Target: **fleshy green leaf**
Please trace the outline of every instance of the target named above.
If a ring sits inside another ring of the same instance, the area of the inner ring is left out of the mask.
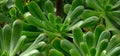
[[[82,5],[83,4],[83,0],[73,0],[71,8],[71,12],[72,11],[78,6]]]
[[[105,50],[108,45],[108,40],[107,39],[103,39],[103,41],[102,39],[97,49],[96,56],[100,56],[100,54],[101,54],[103,50]]]
[[[75,49],[75,46],[69,41],[65,39],[63,39],[63,41],[62,39],[60,43],[62,48],[62,49],[68,53],[69,53],[69,50],[74,49]]]
[[[26,36],[21,36],[16,45],[11,55],[12,56],[13,56],[19,51],[23,44],[26,38]]]
[[[118,56],[120,53],[120,46],[115,48],[114,49],[109,51],[106,56]]]
[[[49,13],[48,16],[49,22],[53,23],[54,25],[55,21],[55,17],[53,13]]]
[[[84,20],[80,27],[82,28],[85,27],[89,27],[94,26],[99,22],[99,18],[95,16],[91,16],[93,17],[90,17]]]
[[[29,5],[27,6],[31,14],[36,17],[40,19],[41,20],[47,21],[45,20],[47,20],[41,9],[36,2],[33,1],[27,4]]]
[[[96,48],[92,47],[90,50],[90,52],[91,56],[95,56],[96,52]]]
[[[98,25],[95,29],[94,33],[95,32],[94,34],[95,36],[95,47],[97,45],[100,34],[105,30],[105,27],[103,25]]]
[[[43,44],[45,43],[43,42],[39,42],[41,41],[46,37],[44,33],[42,34],[40,34],[32,44],[22,53],[21,52],[20,56],[27,55],[27,53],[28,53],[37,48],[38,48]]]
[[[33,16],[29,13],[29,12],[24,15],[24,16],[30,24],[34,26],[42,28],[40,27],[44,27],[42,23],[42,21],[37,18],[36,18]]]
[[[97,44],[97,50],[99,46],[101,41],[105,39],[108,39],[109,42],[110,38],[111,35],[109,31],[103,31],[100,36]]]
[[[87,32],[84,36],[86,42],[88,46],[88,48],[89,48],[93,47],[94,43],[94,36],[92,32]]]
[[[22,25],[20,20],[15,20],[17,21],[14,21],[12,28],[13,28],[12,31],[11,40],[10,45],[11,45],[10,49],[10,53],[14,51],[13,50],[15,47],[19,38],[21,34],[22,29]]]
[[[55,49],[51,49],[49,52],[49,56],[64,56],[61,52]]]
[[[23,55],[19,55],[22,56],[33,56],[31,55],[35,56],[34,55],[38,56],[40,52],[36,49],[34,49],[30,51]]]
[[[65,4],[64,7],[64,13],[66,13],[66,15],[69,11],[71,7],[71,5],[69,4]]]
[[[79,46],[79,43],[83,41],[83,33],[81,29],[79,28],[75,28],[77,29],[73,30],[73,40],[75,44]]]
[[[80,45],[80,47],[83,53],[83,56],[89,56],[90,54],[90,52],[86,43],[85,42],[81,42]]]
[[[23,2],[22,0],[14,0],[15,5],[19,11],[23,14],[25,13]]]
[[[45,3],[45,8],[48,14],[49,13],[54,13],[54,7],[53,3],[49,0],[47,0]]]
[[[120,1],[115,2],[117,3],[111,8],[114,9],[120,6]]]
[[[81,16],[82,11],[83,13],[84,7],[82,6],[77,6],[73,11],[71,14],[70,19],[71,17],[71,22],[73,19],[74,21],[76,17],[77,18],[80,14]]]
[[[3,30],[2,34],[3,32],[3,34],[1,38],[4,38],[2,39],[3,43],[1,42],[3,44],[2,47],[3,45],[3,50],[6,51],[8,51],[10,47],[11,34],[12,30],[10,26],[9,25],[5,25],[3,28],[2,32]]]
[[[98,10],[102,10],[102,8],[97,1],[98,0],[86,0],[86,4],[90,7],[94,9],[100,11]],[[91,4],[91,2],[92,2],[92,3]]]
[[[84,10],[82,14],[81,15],[82,18],[84,19],[88,18],[92,16],[98,16],[102,13],[92,10]]]
[[[52,43],[52,45],[54,48],[62,53],[67,54],[65,55],[70,55],[68,53],[64,51],[60,45],[60,43],[61,39],[57,38],[55,38]]]
[[[81,15],[84,9],[84,7],[82,6],[78,6],[69,14],[68,14],[64,22],[66,24],[68,24],[73,21],[76,20],[77,17]]]
[[[79,52],[74,49],[71,49],[70,52],[71,56],[81,56]]]
[[[118,35],[113,35],[111,39],[110,40],[110,41],[106,50],[109,51],[114,48],[118,46],[120,46],[120,36]]]

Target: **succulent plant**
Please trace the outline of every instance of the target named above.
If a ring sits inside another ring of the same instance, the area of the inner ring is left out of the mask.
[[[95,0],[97,1],[93,0],[85,0],[87,9],[85,9],[81,17],[84,19],[85,19],[92,16],[98,16],[100,19],[101,24],[104,24],[105,25],[107,30],[109,30],[117,32],[118,31],[119,33],[119,27],[115,27],[118,26],[119,26],[119,15],[118,17],[119,13],[119,8],[120,4],[119,3],[120,1],[118,0],[113,0],[115,1],[111,0]]]
[[[52,55],[55,56],[55,55],[62,56],[116,56],[120,55],[119,49],[120,47],[120,43],[119,45],[120,41],[120,37],[119,35],[115,35],[111,36],[110,32],[106,30],[104,30],[103,26],[98,26],[94,32],[89,32],[83,33],[83,31],[79,28],[75,28],[77,29],[73,30],[72,34],[73,32],[73,36],[72,39],[73,37],[73,42],[69,41],[65,39],[62,39],[58,38],[54,39],[53,44],[52,42],[53,47],[54,48],[50,50],[49,54],[52,56]],[[50,51],[53,50],[55,51]]]
[[[21,37],[22,25],[22,24],[20,20],[16,20],[12,25],[12,28],[11,26],[7,24],[2,28],[0,28],[0,56],[16,56],[14,55],[27,56],[25,55],[29,56],[34,54],[35,55],[39,54],[39,50],[38,52],[37,48],[41,47],[40,51],[41,50],[42,50],[44,46],[45,48],[46,44],[46,43],[42,41],[45,37],[45,34],[44,33],[39,35],[34,42],[30,45],[29,45],[27,49],[22,48],[23,46],[24,44],[25,46],[26,41],[25,40],[27,39],[26,35],[22,35]]]
[[[119,12],[120,0],[69,0],[71,1],[65,0],[1,0],[0,3],[0,56],[120,56],[120,34],[119,36],[120,30],[120,22],[119,17],[120,13]]]
[[[12,56],[17,55],[15,54],[19,51],[23,44],[26,38],[26,36],[24,35],[20,36],[22,35],[20,34],[22,30],[22,25],[19,20],[16,20],[13,24],[11,28],[11,26],[7,24],[2,28],[0,30],[0,51],[1,51],[0,55],[3,56]]]

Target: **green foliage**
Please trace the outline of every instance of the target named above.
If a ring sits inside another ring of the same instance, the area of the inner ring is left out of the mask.
[[[1,43],[0,47],[1,46],[0,50],[2,51],[2,55],[1,53],[0,55],[12,56],[17,55],[15,54],[19,51],[23,44],[26,38],[27,37],[23,35],[22,37],[21,35],[22,25],[20,20],[17,20],[13,23],[12,28],[10,25],[6,25],[2,28],[0,32],[1,32],[0,36],[1,35],[0,39],[1,39],[0,43]],[[8,54],[5,54],[6,53]]]
[[[118,0],[59,0],[59,3],[58,0],[1,0],[0,3],[0,56],[119,56],[120,54],[120,18],[120,9],[120,1]],[[61,10],[58,6],[62,6]],[[58,12],[60,12],[60,13],[58,16]],[[63,16],[59,16],[59,15],[61,15]]]

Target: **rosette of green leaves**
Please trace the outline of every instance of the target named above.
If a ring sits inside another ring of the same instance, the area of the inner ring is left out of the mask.
[[[89,27],[97,25],[98,21],[99,23],[99,18],[95,16],[90,17],[85,20],[79,20],[79,16],[80,16],[84,9],[84,8],[81,4],[77,3],[81,1],[77,0],[74,0],[72,4],[73,5],[75,6],[71,6],[68,14],[65,19],[64,21],[60,16],[56,16],[55,13],[55,7],[54,7],[52,2],[49,0],[47,0],[45,3],[45,7],[43,11],[43,8],[42,8],[34,1],[29,2],[27,6],[28,10],[29,10],[28,12],[24,14],[24,18],[25,18],[27,22],[24,23],[28,23],[23,25],[31,25],[36,28],[32,30],[36,30],[37,28],[38,32],[42,32],[46,33],[46,35],[50,38],[45,38],[49,41],[45,41],[48,43],[48,49],[51,48],[51,44],[50,46],[51,40],[52,42],[54,38],[56,37],[60,38],[59,37],[62,39],[66,38],[71,37],[72,34],[68,32],[70,32],[70,31],[75,29],[77,27],[86,28],[84,27]],[[32,27],[27,26],[29,27],[24,27],[27,29]],[[28,35],[32,35],[29,33],[28,34],[24,32],[22,33],[24,33]],[[47,55],[49,50],[46,52],[46,56]]]
[[[76,28],[77,27],[85,28],[86,27],[92,27],[96,25],[97,25],[98,21],[99,23],[99,18],[95,16],[90,17],[85,20],[80,20],[79,16],[80,16],[84,9],[84,7],[80,4],[77,2],[82,2],[84,1],[75,0],[73,1],[72,6],[71,6],[68,8],[66,10],[70,8],[71,9],[67,11],[69,11],[66,17],[65,16],[65,20],[63,20],[60,16],[56,16],[55,13],[55,7],[54,7],[52,2],[49,0],[47,0],[45,3],[45,10],[41,10],[43,9],[34,1],[29,2],[27,6],[27,7],[29,11],[30,12],[25,13],[24,16],[24,17],[29,25],[31,25],[37,28],[39,31],[44,32],[50,32],[54,34],[54,35],[61,36],[65,36],[70,34],[66,33]],[[50,6],[47,6],[48,5]]]
[[[119,13],[120,9],[119,11],[120,3],[120,1],[118,0],[113,0],[115,1],[111,0],[86,0],[85,3],[87,4],[86,7],[88,9],[85,9],[81,16],[84,20],[85,19],[92,16],[98,16],[100,19],[100,24],[102,24],[106,25],[106,30],[110,30],[115,32],[119,32],[119,28],[120,30],[119,26],[120,26],[119,20],[120,22],[118,14],[119,16],[120,14]]]
[[[59,56],[118,56],[120,54],[119,49],[120,51],[120,37],[119,35],[115,35],[111,36],[113,34],[110,34],[110,32],[106,30],[103,29],[105,29],[103,25],[99,25],[94,32],[89,32],[83,33],[83,31],[79,28],[75,28],[77,29],[73,30],[72,34],[73,32],[73,42],[69,41],[65,39],[60,39],[58,38],[54,39],[54,41],[52,43],[54,49],[51,49],[49,52],[50,55],[53,56],[56,54]]]

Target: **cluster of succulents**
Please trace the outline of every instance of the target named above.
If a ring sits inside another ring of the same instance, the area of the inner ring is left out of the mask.
[[[120,0],[1,0],[0,3],[0,56],[120,56],[120,15]]]

